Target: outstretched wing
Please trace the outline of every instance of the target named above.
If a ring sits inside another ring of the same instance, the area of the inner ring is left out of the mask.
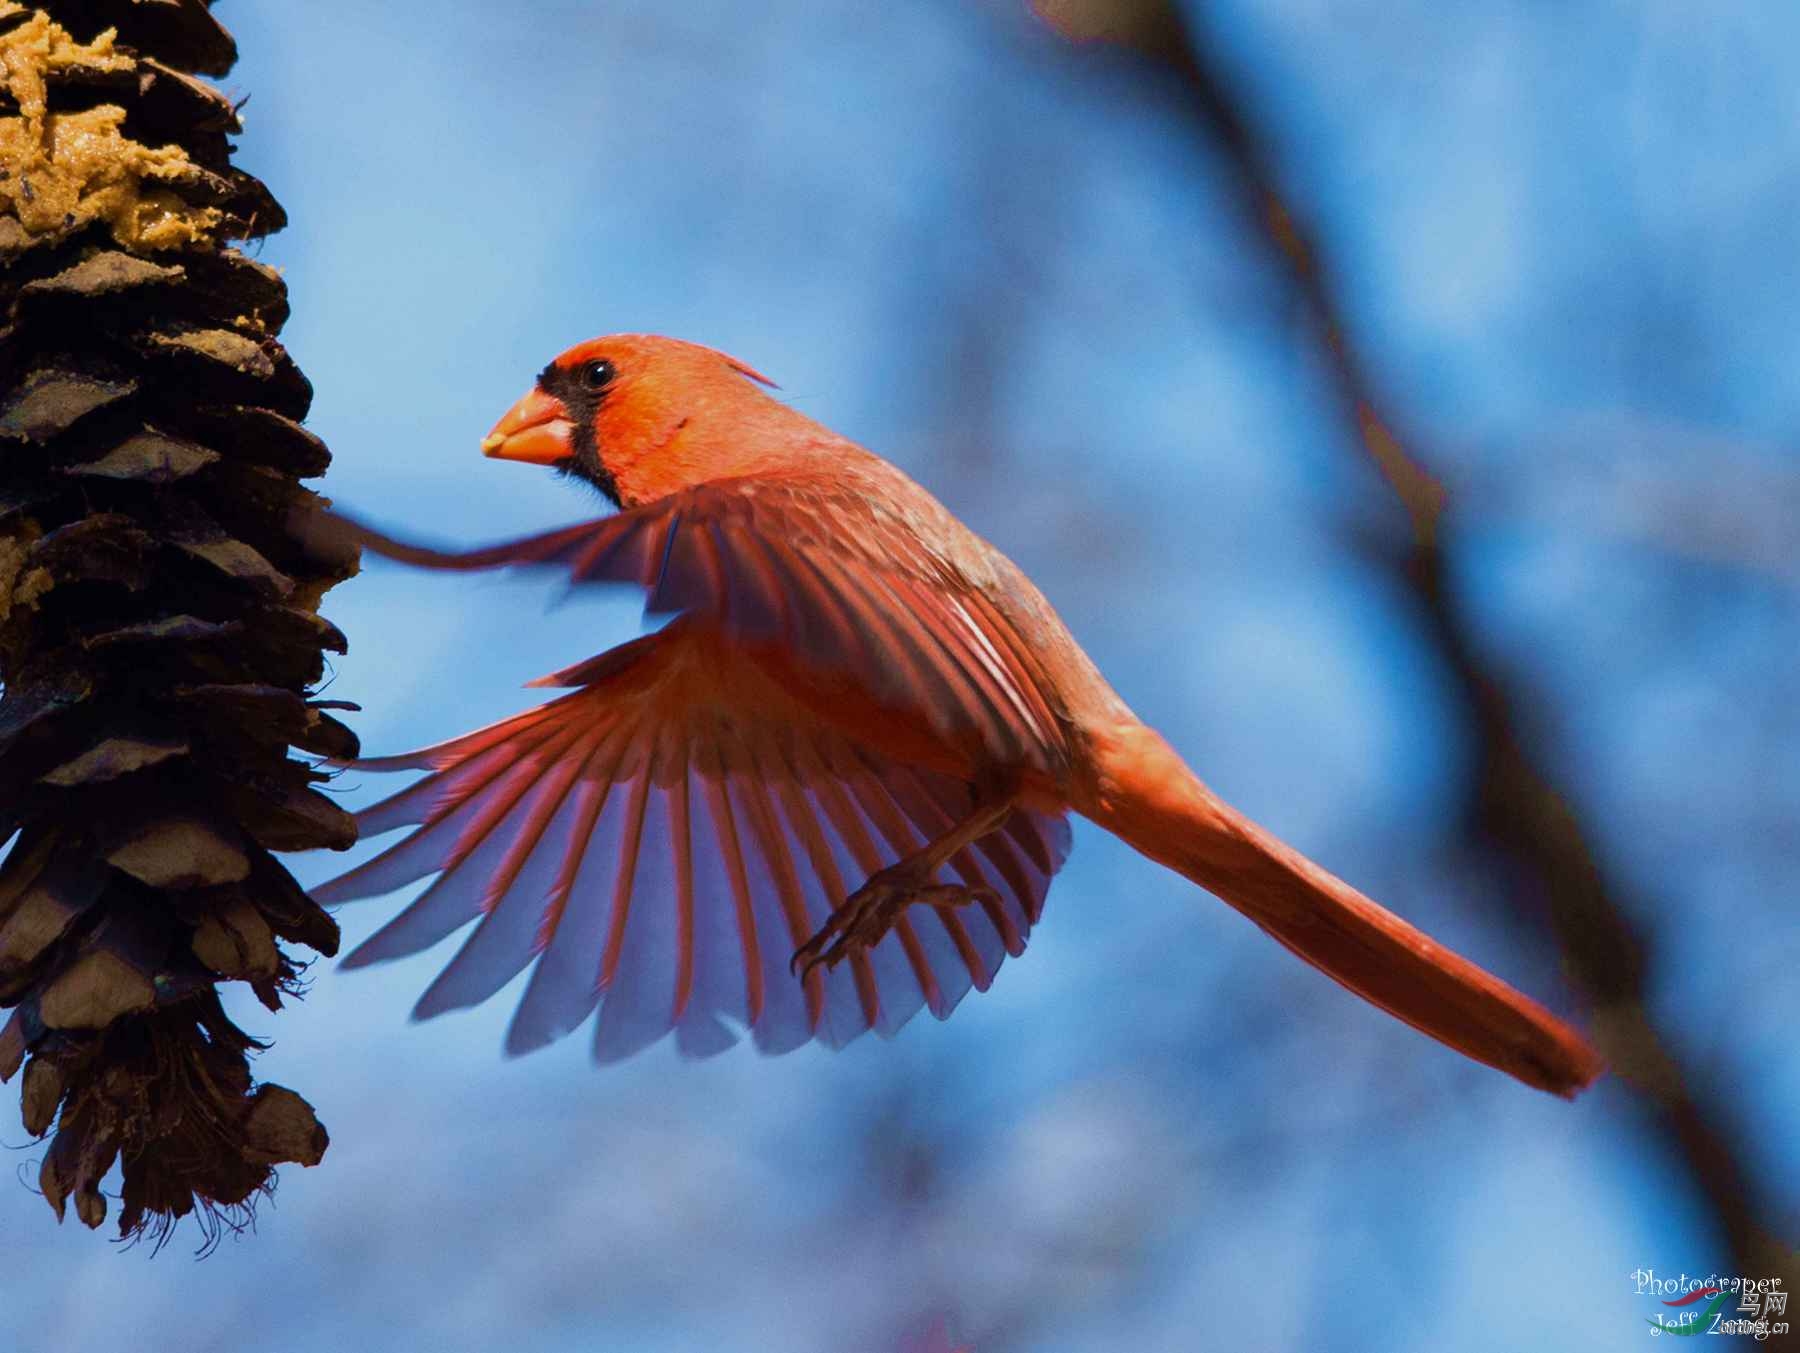
[[[375,552],[424,567],[464,570],[530,565],[564,568],[573,583],[636,583],[646,589],[649,614],[684,614],[741,644],[771,644],[818,677],[847,681],[879,703],[924,725],[986,764],[1056,773],[1068,760],[1062,732],[1031,651],[985,589],[960,576],[927,542],[919,521],[902,521],[850,489],[742,478],[703,485],[628,511],[518,541],[464,553],[446,553],[399,542],[352,522],[351,529]],[[587,674],[584,664],[538,684],[580,684]]]
[[[944,1019],[972,986],[985,990],[1006,955],[1020,953],[1070,841],[1064,817],[1017,810],[1002,828],[952,859],[940,877],[993,889],[999,900],[961,908],[914,906],[881,944],[831,971],[814,970],[803,984],[788,972],[789,956],[867,876],[943,831],[971,809],[970,789],[951,778],[881,759],[782,705],[779,697],[720,699],[765,680],[752,669],[720,675],[715,644],[697,656],[693,628],[683,620],[612,652],[590,686],[503,722],[414,754],[358,763],[368,771],[427,770],[429,774],[359,817],[366,836],[412,826],[404,840],[313,894],[327,904],[386,893],[436,872],[436,881],[347,960],[349,967],[418,952],[473,921],[475,929],[417,1006],[421,1017],[481,1002],[529,965],[534,970],[507,1039],[509,1051],[525,1052],[570,1032],[600,1005],[594,1052],[601,1061],[619,1059],[674,1030],[683,1052],[701,1056],[728,1048],[745,1026],[763,1051],[786,1051],[815,1037],[837,1047],[871,1028],[890,1035],[923,1005]]]

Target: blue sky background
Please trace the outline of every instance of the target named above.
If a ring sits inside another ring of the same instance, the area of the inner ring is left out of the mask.
[[[554,352],[603,331],[656,330],[722,346],[771,374],[801,409],[896,460],[1026,567],[1125,697],[1225,795],[1338,872],[1557,1008],[1574,1009],[1556,960],[1457,840],[1472,751],[1394,582],[1349,544],[1356,523],[1394,524],[1395,509],[1351,445],[1290,302],[1158,84],[1119,56],[1069,50],[1007,3],[714,0],[406,6],[238,1],[220,9],[243,53],[227,88],[250,96],[239,162],[268,181],[293,220],[261,253],[287,275],[295,312],[284,338],[318,390],[310,422],[337,456],[325,492],[387,525],[471,544],[568,522],[595,510],[577,487],[478,456],[477,440]],[[515,995],[419,1026],[406,1013],[451,948],[367,972],[316,966],[310,998],[276,1018],[239,999],[244,1026],[277,1042],[257,1071],[308,1096],[334,1137],[324,1167],[287,1171],[255,1234],[194,1265],[177,1243],[154,1260],[53,1220],[24,1184],[0,1190],[8,1254],[0,1349],[729,1350],[832,1353],[885,1348],[940,1311],[981,1351],[1630,1348],[1649,1336],[1631,1272],[1727,1271],[1726,1249],[1616,1081],[1569,1106],[1458,1059],[1320,979],[1222,906],[1083,823],[1029,954],[943,1025],[921,1015],[894,1041],[686,1064],[667,1045],[601,1072],[578,1037],[517,1062],[498,1051]],[[1205,9],[1317,235],[1384,398],[1458,495],[1457,577],[1493,660],[1530,677],[1533,731],[1658,948],[1652,1009],[1712,1103],[1753,1142],[1753,1187],[1797,1241],[1800,823],[1800,464],[1800,8],[1759,2],[1430,5],[1421,0],[1224,0]],[[635,597],[553,599],[546,579],[421,576],[376,563],[325,606],[352,641],[329,693],[366,706],[354,723],[372,752],[434,741],[525,706],[521,683],[635,634]],[[395,911],[386,901],[341,911],[348,948]],[[0,1129],[29,1182],[38,1149]],[[345,861],[302,858],[308,882]]]

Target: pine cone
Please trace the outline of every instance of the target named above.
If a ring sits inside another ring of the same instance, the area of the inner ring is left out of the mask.
[[[0,0],[0,759],[0,833],[19,833],[0,871],[0,1007],[13,1011],[0,1033],[0,1080],[20,1070],[26,1130],[56,1133],[41,1166],[41,1189],[60,1219],[68,1199],[90,1227],[106,1216],[99,1185],[116,1158],[123,1164],[122,1235],[163,1237],[197,1206],[209,1240],[244,1220],[280,1162],[318,1163],[328,1139],[304,1099],[278,1086],[253,1087],[246,1054],[259,1046],[224,1016],[218,984],[242,980],[273,1011],[303,970],[282,942],[334,954],[339,932],[269,852],[352,844],[353,821],[314,787],[327,773],[288,752],[353,757],[357,739],[311,692],[344,637],[316,612],[322,593],[355,570],[355,558],[316,558],[295,532],[324,502],[298,481],[324,472],[329,454],[302,426],[311,388],[275,337],[288,314],[284,284],[275,272],[224,244],[277,230],[285,218],[263,185],[229,164],[234,106],[188,72],[224,73],[236,45],[199,0],[55,0],[35,9]]]

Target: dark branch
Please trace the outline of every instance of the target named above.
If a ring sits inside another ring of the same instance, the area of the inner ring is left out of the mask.
[[[1743,1276],[1781,1276],[1792,1287],[1794,1258],[1753,1198],[1736,1129],[1706,1107],[1719,1101],[1680,1064],[1645,1007],[1646,976],[1653,959],[1633,920],[1649,913],[1600,868],[1576,812],[1524,735],[1525,710],[1536,704],[1524,673],[1494,671],[1482,655],[1475,626],[1454,595],[1443,545],[1450,496],[1383,413],[1368,371],[1351,343],[1312,233],[1286,202],[1269,150],[1205,34],[1193,27],[1178,4],[1072,0],[1060,15],[1047,3],[1046,16],[1076,36],[1100,37],[1128,46],[1176,74],[1183,113],[1193,132],[1217,153],[1244,216],[1301,301],[1355,440],[1379,470],[1408,514],[1411,541],[1388,556],[1416,605],[1422,632],[1443,658],[1480,748],[1479,780],[1470,807],[1468,833],[1526,877],[1523,892],[1546,900],[1546,919],[1572,977],[1595,1008],[1596,1039],[1615,1071],[1639,1093],[1646,1128],[1659,1147],[1683,1167],[1694,1190],[1708,1201]]]

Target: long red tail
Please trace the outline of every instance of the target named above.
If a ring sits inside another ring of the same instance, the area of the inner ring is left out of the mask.
[[[1222,898],[1299,956],[1357,994],[1439,1041],[1534,1087],[1571,1098],[1599,1075],[1605,1064],[1579,1033],[1522,993],[1435,941],[1269,834],[1214,795],[1155,732],[1139,724],[1102,749],[1094,803],[1079,805],[1087,815],[1140,851]]]

